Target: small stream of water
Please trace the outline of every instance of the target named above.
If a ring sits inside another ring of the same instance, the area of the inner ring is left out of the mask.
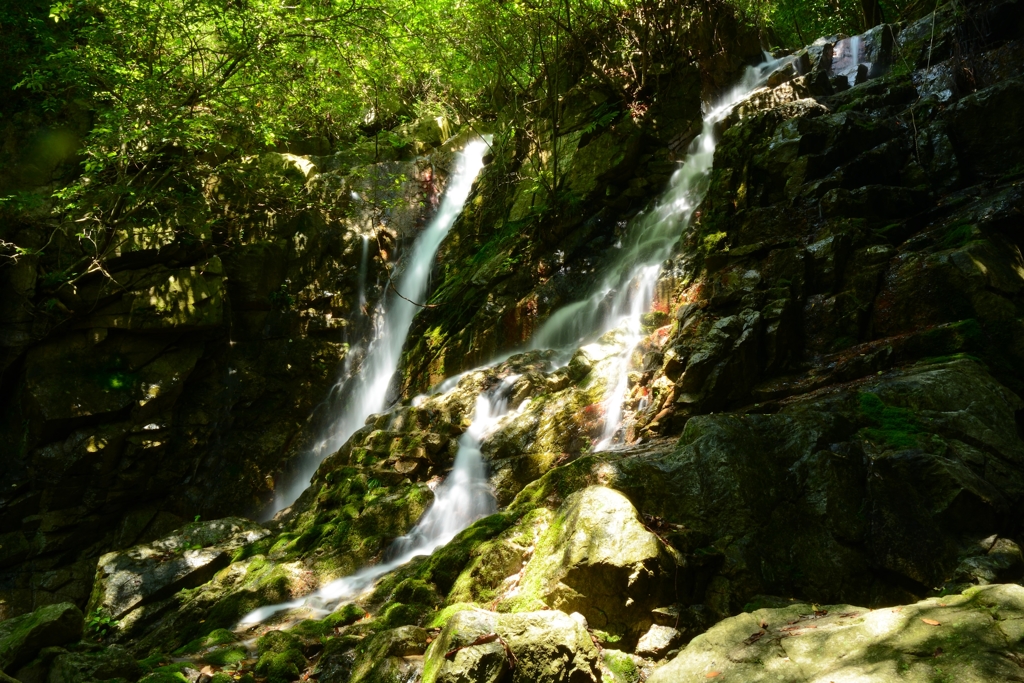
[[[417,556],[429,555],[475,521],[496,511],[496,503],[488,484],[486,466],[480,451],[482,441],[508,412],[509,393],[518,376],[507,377],[492,390],[481,393],[477,398],[471,425],[461,437],[452,472],[436,489],[434,501],[413,529],[406,535],[395,540],[386,553],[384,561],[365,567],[354,574],[328,583],[309,595],[289,602],[260,607],[243,617],[238,626],[243,628],[259,623],[280,612],[304,607],[317,617],[328,613],[341,603],[368,589],[380,577],[405,564]]]
[[[297,473],[288,481],[279,483],[269,517],[292,504],[307,487],[322,460],[339,449],[353,433],[363,426],[368,416],[382,411],[386,406],[389,385],[397,368],[401,352],[413,319],[419,307],[389,291],[374,316],[375,334],[359,369],[345,380],[346,385],[335,387],[332,393],[342,395],[338,414],[318,440],[316,446],[302,456]],[[421,303],[426,297],[430,275],[437,250],[461,211],[470,193],[473,183],[483,166],[483,159],[489,143],[484,140],[474,140],[458,155],[455,169],[436,215],[419,236],[410,250],[404,269],[396,284],[400,293],[409,300]]]
[[[623,424],[623,405],[628,392],[628,373],[634,351],[644,338],[642,316],[650,310],[664,261],[669,257],[708,189],[716,145],[715,128],[736,106],[764,84],[768,75],[784,62],[777,60],[748,68],[740,82],[715,105],[706,109],[701,133],[692,141],[681,167],[673,174],[668,187],[654,208],[635,220],[619,253],[607,271],[601,283],[588,298],[569,304],[551,315],[532,340],[531,348],[578,348],[588,340],[618,328],[624,336],[624,345],[604,404],[605,424],[602,437],[594,448],[599,451],[611,447],[621,435]]]

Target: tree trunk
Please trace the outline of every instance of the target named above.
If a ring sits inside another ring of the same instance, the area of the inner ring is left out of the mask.
[[[872,28],[882,22],[882,15],[879,0],[861,0],[861,3],[865,30]]]

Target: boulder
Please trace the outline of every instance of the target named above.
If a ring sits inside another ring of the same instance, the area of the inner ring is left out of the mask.
[[[1012,78],[967,96],[950,109],[950,131],[958,156],[969,161],[976,172],[984,174],[999,174],[1019,165],[1020,161],[1019,151],[1024,143],[1024,79]]]
[[[953,576],[968,550],[997,532],[1024,498],[1024,445],[1017,435],[1015,415],[1024,403],[971,359],[930,363],[788,401],[774,414],[721,414],[691,417],[674,451],[663,453],[644,445],[615,462],[608,479],[646,512],[679,526],[666,536],[687,555],[688,568],[680,573],[681,602],[705,602],[720,618],[736,612],[755,594],[811,595],[822,601],[849,596],[859,601],[901,602],[920,598]],[[1010,571],[1016,566],[1009,547],[999,557],[986,560]],[[711,570],[718,575],[705,590],[692,572]]]
[[[184,588],[191,588],[207,582],[215,573],[229,564],[234,550],[268,536],[269,531],[250,521],[238,517],[193,523],[168,536],[151,543],[104,555],[99,560],[93,592],[88,608],[88,613],[99,612],[113,619],[119,619],[140,605],[165,598]]]
[[[0,622],[0,670],[15,671],[22,665],[31,661],[42,648],[70,643],[81,638],[84,625],[83,613],[71,603],[60,603],[43,607],[31,613]]]
[[[454,615],[427,650],[422,681],[426,683],[453,683],[467,681],[475,683],[497,683],[510,678],[511,683],[581,683],[600,680],[598,652],[580,616],[553,610],[548,611],[501,614],[479,610],[467,610]]]
[[[641,637],[637,645],[636,652],[640,656],[658,659],[670,651],[679,641],[682,635],[677,629],[667,626],[653,624],[645,635]]]
[[[278,630],[272,630],[261,636],[257,642],[257,652],[259,656],[255,669],[256,674],[264,678],[270,683],[288,683],[297,679],[306,666],[306,660],[303,654],[301,640],[293,634]]]
[[[807,681],[907,681],[912,683],[945,680],[967,683],[1020,680],[1020,649],[1024,634],[1024,588],[1018,585],[994,585],[967,590],[963,594],[930,599],[902,607],[872,610],[846,605],[820,607],[802,604],[776,609],[763,609],[726,619],[692,641],[675,659],[649,676],[649,683],[671,683],[711,679],[729,681],[791,683]]]
[[[422,656],[427,647],[427,632],[418,626],[402,626],[397,628],[383,631],[372,637],[366,645],[359,648],[360,652],[354,663],[349,683],[402,683],[414,679],[422,668],[423,664]]]
[[[118,646],[111,646],[95,652],[71,652],[59,655],[53,660],[47,683],[84,683],[88,681],[104,681],[114,679],[121,679],[129,681],[136,681],[143,675],[143,669],[125,649]]]
[[[645,528],[636,510],[627,498],[617,491],[600,486],[591,486],[569,496],[538,543],[535,552],[526,567],[518,595],[507,602],[520,608],[548,607],[565,611],[581,613],[592,627],[612,632],[633,641],[650,625],[650,609],[675,601],[676,556],[674,550]]]

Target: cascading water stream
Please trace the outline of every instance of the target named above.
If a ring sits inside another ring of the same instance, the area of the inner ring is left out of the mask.
[[[461,437],[452,472],[436,490],[434,502],[412,530],[405,536],[396,539],[385,555],[385,560],[379,564],[367,566],[353,575],[332,581],[306,597],[280,604],[261,607],[247,614],[239,623],[240,628],[259,623],[280,612],[304,607],[314,614],[321,615],[331,611],[341,602],[357,595],[371,586],[380,577],[405,564],[417,556],[428,555],[438,547],[446,544],[457,534],[475,521],[496,511],[496,504],[488,483],[485,463],[480,451],[482,441],[508,412],[509,393],[518,376],[507,376],[495,389],[478,395],[471,425]]]
[[[642,316],[651,306],[663,264],[707,191],[715,148],[714,127],[757,88],[780,63],[776,61],[749,68],[740,83],[717,106],[706,111],[701,133],[694,139],[682,166],[673,176],[668,189],[654,209],[635,222],[626,245],[593,295],[557,310],[533,338],[529,348],[576,349],[587,339],[620,327],[625,337],[624,349],[619,358],[614,386],[605,401],[605,428],[597,450],[610,447],[622,425],[623,406],[628,389],[628,371],[633,353],[643,338]],[[474,521],[495,511],[495,503],[487,482],[485,464],[480,452],[481,441],[507,411],[507,396],[516,377],[507,377],[491,395],[479,395],[472,425],[460,440],[453,472],[437,489],[434,503],[408,535],[395,541],[383,563],[366,567],[355,574],[327,584],[309,596],[291,602],[259,608],[244,617],[238,626],[257,624],[280,611],[302,607],[321,614],[370,587],[380,577],[420,555],[428,555]],[[362,408],[347,409],[330,435],[326,436],[317,451],[326,455],[342,445],[372,412],[379,412],[415,310],[410,303],[389,308],[381,333],[364,362],[365,378],[353,396],[364,400],[348,402]],[[430,260],[460,210],[481,164],[484,143],[480,142],[476,162],[471,167],[469,147],[464,154],[463,168],[471,168],[454,181],[434,222],[442,226],[433,237],[423,236],[424,247],[420,253],[403,278],[402,292],[415,298],[423,296]],[[315,470],[315,465],[303,480],[301,489],[289,493],[288,503],[296,497]],[[406,285],[406,279],[416,278],[422,266],[422,285]],[[449,387],[458,378],[450,378],[441,387]],[[458,196],[457,209],[447,204]],[[465,182],[464,189],[455,188],[456,182]],[[392,333],[403,323],[400,334]]]
[[[407,264],[396,286],[405,299],[388,291],[384,308],[375,312],[375,336],[358,371],[345,380],[350,386],[336,386],[334,392],[343,394],[340,413],[321,437],[315,447],[301,457],[297,473],[290,481],[279,484],[270,516],[292,504],[308,485],[321,461],[342,446],[353,433],[363,426],[367,416],[385,409],[389,385],[398,365],[400,355],[413,319],[419,308],[408,300],[419,302],[425,298],[435,255],[439,246],[461,212],[476,177],[483,166],[483,157],[489,144],[485,139],[468,143],[458,156],[455,170],[437,213],[412,247]]]
[[[360,312],[365,312],[365,308],[367,303],[366,294],[366,279],[368,267],[369,239],[369,235],[363,235],[361,239],[361,249],[360,262],[358,274],[357,304]]]
[[[769,74],[783,62],[779,59],[748,68],[742,80],[715,106],[706,109],[701,133],[693,140],[681,167],[673,175],[668,188],[655,207],[635,221],[625,244],[598,287],[590,297],[570,304],[555,312],[538,331],[531,344],[531,349],[580,347],[585,340],[616,329],[621,329],[624,336],[624,349],[618,361],[615,382],[604,403],[605,421],[602,437],[594,449],[603,450],[611,446],[622,425],[623,404],[628,390],[628,371],[633,353],[643,338],[641,318],[653,303],[655,287],[661,273],[661,264],[671,255],[673,248],[708,189],[715,148],[714,129],[736,106],[764,84]]]

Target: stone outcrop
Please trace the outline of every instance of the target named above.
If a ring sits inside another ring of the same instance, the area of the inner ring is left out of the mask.
[[[624,444],[601,451],[608,395],[628,340],[616,330],[564,353],[532,350],[429,386],[525,342],[552,311],[590,291],[631,216],[661,188],[699,126],[699,95],[740,62],[710,69],[706,53],[663,65],[665,98],[645,114],[614,112],[615,94],[582,82],[567,88],[559,136],[538,122],[533,141],[558,148],[568,206],[547,205],[535,186],[549,162],[522,138],[501,136],[513,113],[499,115],[490,162],[440,255],[433,306],[420,312],[395,388],[404,398],[367,423],[323,462],[304,495],[263,529],[234,518],[180,528],[179,507],[129,515],[98,569],[90,610],[96,644],[37,649],[18,660],[21,682],[141,677],[148,683],[223,683],[250,675],[274,683],[313,677],[325,683],[593,681],[930,679],[1019,679],[1023,567],[1019,512],[1024,504],[1024,259],[1021,255],[1021,17],[1020,3],[978,2],[854,37],[830,36],[794,54],[720,124],[709,192],[667,263],[627,369]],[[330,232],[299,228],[284,239],[180,259],[127,260],[105,280],[80,285],[103,323],[74,325],[52,338],[5,337],[24,347],[14,367],[20,405],[57,438],[24,451],[0,512],[0,566],[73,556],[80,568],[96,560],[70,536],[91,504],[103,478],[67,492],[99,462],[119,475],[111,496],[142,481],[126,454],[180,453],[168,424],[214,425],[210,405],[195,398],[216,365],[244,370],[249,425],[276,410],[253,385],[271,357],[289,363],[338,330],[348,298],[287,300],[302,293],[279,285],[333,244]],[[507,383],[509,413],[481,438],[500,512],[478,520],[429,556],[414,558],[326,616],[315,601],[250,626],[238,620],[252,609],[296,599],[367,564],[389,559],[391,543],[414,527],[449,471],[479,395]],[[186,497],[236,485],[229,458],[162,464],[149,487],[187,478]],[[275,153],[253,163],[300,185],[326,183],[343,160]],[[4,276],[16,303],[0,311],[14,321],[43,289],[27,259]],[[229,322],[278,355],[210,355]],[[39,584],[51,593],[94,579],[48,565]],[[294,451],[297,431],[266,428],[259,453]],[[443,121],[401,127],[440,155]],[[382,176],[411,168],[396,155],[376,169]],[[389,233],[373,251],[381,259],[398,241]],[[353,239],[345,262],[330,273],[350,275]],[[373,174],[343,188],[372,189]]]
[[[674,602],[678,558],[676,551],[644,527],[635,508],[622,493],[604,487],[592,486],[570,495],[555,515],[548,528],[538,540],[532,556],[524,568],[520,584],[505,600],[517,609],[541,606],[582,614],[591,627],[612,633],[633,643],[650,625],[650,610]]]
[[[972,683],[1019,679],[1022,630],[1024,623],[1024,590],[1018,584],[974,588],[961,595],[950,595],[900,607],[873,610],[847,605],[825,605],[795,604],[784,608],[763,609],[726,619],[692,641],[676,658],[650,675],[650,683],[672,683],[689,680],[723,680],[799,682],[817,680],[870,680],[933,681],[940,677]]]
[[[14,673],[27,664],[44,648],[66,644],[79,640],[83,632],[84,619],[81,610],[69,603],[60,603],[43,607],[31,613],[0,622],[0,670]]]
[[[317,158],[277,152],[242,164],[235,176],[210,178],[205,199],[231,214],[215,235],[201,230],[206,214],[189,223],[195,234],[156,227],[114,235],[119,247],[102,269],[70,282],[48,256],[28,255],[0,266],[0,438],[6,443],[0,475],[0,619],[42,604],[71,600],[84,607],[98,555],[163,536],[198,515],[257,514],[270,500],[274,483],[305,446],[332,407],[324,401],[343,362],[357,363],[371,326],[370,309],[360,309],[360,301],[379,297],[383,260],[394,261],[413,240],[442,188],[453,151],[439,148],[434,159],[372,161],[365,150]],[[37,226],[13,222],[3,233],[28,248],[42,247]],[[297,211],[292,204],[295,194],[318,201]],[[377,215],[382,204],[391,207],[386,217]]]
[[[100,558],[87,614],[97,613],[116,620],[124,618],[129,612],[146,603],[169,597],[183,588],[193,588],[209,581],[215,573],[229,564],[234,551],[251,544],[268,535],[268,531],[247,520],[236,518],[226,518],[207,522],[197,522],[153,543],[107,554]]]
[[[597,651],[587,631],[584,618],[555,610],[512,614],[498,614],[475,610],[456,613],[427,650],[423,676],[424,683],[455,683],[459,681],[478,681],[482,683],[496,683],[507,680],[517,683],[581,683],[600,680]]]

